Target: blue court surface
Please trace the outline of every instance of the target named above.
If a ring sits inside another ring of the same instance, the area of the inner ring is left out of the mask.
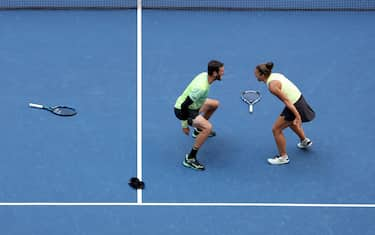
[[[375,15],[373,11],[203,11],[142,10],[142,77],[137,74],[137,50],[137,10],[86,10],[0,10],[0,92],[2,96],[0,171],[0,234],[80,234],[305,234],[373,234],[375,230],[375,178],[373,150],[375,112],[371,104],[374,99],[375,30],[373,26]],[[182,160],[193,144],[193,139],[183,134],[173,111],[175,100],[195,75],[206,70],[207,61],[217,59],[226,63],[223,81],[212,84],[209,97],[220,100],[220,107],[211,119],[218,136],[207,140],[197,155],[206,168],[205,172],[197,172],[182,166]],[[275,62],[274,72],[282,72],[298,86],[317,114],[313,122],[304,124],[305,134],[315,142],[309,151],[301,151],[295,146],[299,139],[289,130],[285,131],[290,164],[281,166],[269,166],[265,160],[277,153],[271,129],[283,106],[253,75],[254,66],[269,61]],[[29,102],[51,105],[68,105],[77,109],[78,116],[66,118],[56,116],[46,111],[28,108]],[[247,105],[240,100],[240,92],[249,89],[260,90],[263,99],[254,106],[254,114],[249,114]],[[129,178],[137,175],[140,159],[142,164],[142,176],[147,188],[138,193],[127,185]],[[142,104],[137,99],[137,83],[142,78]],[[137,116],[137,105],[141,105],[142,117]],[[137,154],[137,145],[142,147],[142,155]],[[140,130],[142,142],[136,142]]]

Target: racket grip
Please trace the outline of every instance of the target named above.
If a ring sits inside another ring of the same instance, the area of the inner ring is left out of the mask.
[[[249,112],[252,113],[253,111],[253,105],[251,103],[249,106]]]
[[[39,109],[43,108],[43,105],[31,103],[29,103],[29,107],[35,108],[39,108]]]

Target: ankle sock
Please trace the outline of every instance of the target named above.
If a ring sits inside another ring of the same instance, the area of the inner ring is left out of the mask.
[[[198,148],[193,147],[191,150],[191,151],[188,156],[188,159],[196,159],[197,151],[198,153]]]

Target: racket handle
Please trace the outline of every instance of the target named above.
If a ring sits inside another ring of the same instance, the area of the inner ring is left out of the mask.
[[[253,105],[251,103],[249,106],[249,112],[252,113],[253,111]]]
[[[29,103],[29,107],[42,109],[43,107],[43,105],[31,103]]]

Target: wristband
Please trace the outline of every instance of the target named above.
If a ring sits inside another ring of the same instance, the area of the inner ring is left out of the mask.
[[[188,121],[187,120],[183,120],[182,122],[181,120],[181,124],[182,128],[187,128],[188,126]]]

